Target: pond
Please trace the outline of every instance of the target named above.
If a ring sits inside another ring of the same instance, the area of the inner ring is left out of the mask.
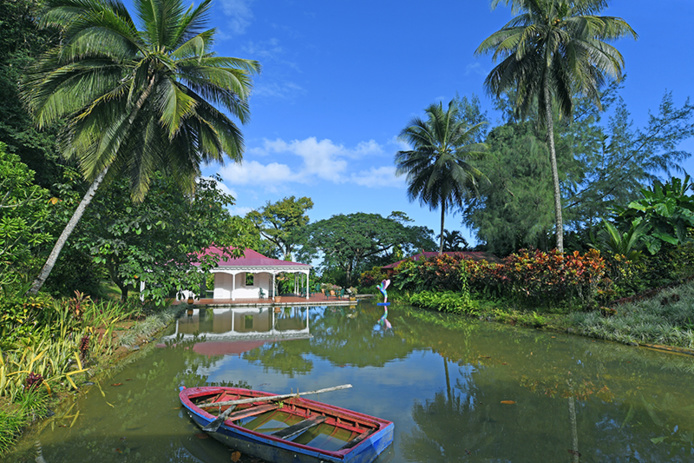
[[[362,301],[355,307],[208,309],[183,316],[167,335],[144,348],[107,380],[96,384],[25,436],[15,452],[3,462],[71,463],[76,462],[229,462],[237,455],[196,428],[179,407],[178,386],[238,385],[279,394],[317,389],[349,383],[354,388],[313,396],[318,400],[394,421],[395,440],[376,462],[449,462],[453,461],[556,462],[642,462],[694,460],[694,358],[570,336],[420,311],[400,304],[392,304],[386,319],[383,307]],[[250,457],[242,456],[240,462],[254,462]]]

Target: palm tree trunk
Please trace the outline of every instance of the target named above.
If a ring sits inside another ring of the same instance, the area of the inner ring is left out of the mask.
[[[564,252],[563,243],[563,225],[560,188],[554,137],[553,116],[551,106],[551,97],[547,83],[545,81],[544,91],[546,118],[546,122],[548,134],[548,139],[550,150],[550,159],[554,192],[554,200],[556,224],[556,249],[560,252]]]
[[[443,200],[441,206],[441,228],[440,241],[439,254],[443,254],[444,236],[444,230],[445,208],[445,200]]]
[[[36,295],[43,285],[50,274],[63,248],[83,214],[86,208],[92,200],[99,186],[102,182],[108,172],[109,166],[107,166],[94,180],[70,219],[57,241],[46,262],[30,288],[26,293],[26,296],[32,296]]]
[[[82,216],[86,208],[90,203],[109,169],[109,164],[95,179],[75,211],[73,215],[58,239],[44,266],[34,281],[30,289],[26,292],[26,296],[31,296],[36,295],[43,285],[50,274],[62,249]],[[139,98],[134,107],[133,112],[129,115],[128,123],[132,124],[136,116],[151,93],[156,82],[156,74],[151,77],[147,87]]]

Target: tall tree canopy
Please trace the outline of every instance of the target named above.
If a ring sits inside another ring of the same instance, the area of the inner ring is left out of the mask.
[[[484,144],[474,140],[484,123],[469,125],[459,117],[458,106],[452,100],[445,112],[441,103],[431,105],[426,109],[427,119],[414,118],[399,136],[411,145],[411,150],[400,151],[395,155],[396,175],[407,174],[408,196],[411,201],[419,198],[421,204],[426,204],[432,209],[441,208],[441,230],[439,252],[443,252],[443,237],[445,212],[462,207],[465,200],[476,194],[479,181],[484,175],[469,161],[481,157],[486,148]]]
[[[524,117],[537,103],[539,119],[546,125],[554,192],[557,249],[563,253],[563,226],[561,196],[554,135],[554,113],[556,109],[560,115],[571,116],[573,108],[573,98],[578,93],[585,94],[599,105],[599,91],[609,75],[617,80],[621,77],[624,60],[618,50],[605,42],[629,35],[637,37],[633,29],[622,18],[595,15],[607,6],[607,0],[492,0],[493,8],[501,3],[512,4],[514,13],[520,13],[501,29],[483,41],[477,49],[476,54],[492,52],[494,61],[501,60],[484,81],[489,92],[499,97],[503,92],[514,91],[516,110]]]
[[[306,211],[313,207],[313,202],[309,197],[296,198],[291,196],[274,203],[268,202],[264,207],[257,211],[252,211],[246,215],[255,225],[264,239],[271,243],[273,248],[270,252],[279,253],[278,257],[287,260],[293,260],[292,254],[301,243],[304,230],[309,221]]]
[[[323,253],[323,269],[338,268],[344,271],[347,285],[351,285],[353,275],[362,269],[367,260],[387,253],[398,247],[408,254],[421,249],[430,249],[435,244],[431,238],[432,231],[426,227],[408,226],[403,223],[408,220],[404,214],[395,212],[390,217],[385,218],[378,214],[358,213],[344,215],[340,214],[311,224],[308,229],[310,238],[306,241],[317,251]]]
[[[124,174],[130,181],[131,198],[141,202],[148,189],[152,175],[159,169],[173,176],[186,191],[192,191],[202,162],[223,162],[225,155],[236,161],[241,160],[243,145],[241,132],[232,120],[214,105],[220,106],[243,123],[249,118],[248,98],[252,75],[259,70],[259,63],[249,60],[216,56],[211,50],[215,30],[204,28],[211,0],[204,0],[199,6],[186,9],[180,0],[133,0],[141,29],[119,0],[47,0],[48,9],[41,19],[44,24],[59,27],[63,33],[60,45],[44,55],[25,80],[25,98],[39,128],[64,118],[67,126],[62,138],[63,156],[77,161],[84,176],[92,185],[59,239],[47,262],[29,292],[36,294],[50,272],[64,244],[103,180]]]

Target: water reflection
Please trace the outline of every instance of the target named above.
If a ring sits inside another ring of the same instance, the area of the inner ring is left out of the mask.
[[[176,321],[174,333],[162,338],[164,342],[172,340],[196,338],[202,335],[209,339],[222,338],[261,338],[270,339],[274,337],[281,337],[306,338],[310,336],[308,309],[304,307],[247,307],[243,308],[214,308],[190,309],[185,316],[180,318]]]
[[[2,462],[35,462],[39,440],[46,463],[99,461],[103,463],[132,461],[185,463],[190,461],[229,462],[230,451],[199,432],[181,412],[175,391],[178,385],[233,384],[280,393],[352,383],[353,389],[317,398],[326,402],[392,420],[396,426],[395,443],[377,462],[509,461],[513,462],[694,461],[693,359],[607,343],[423,312],[395,304],[386,313],[382,306],[360,303],[356,308],[340,307],[295,308],[277,313],[272,309],[240,309],[200,312],[183,317],[165,340],[166,348],[146,349],[140,358],[62,410],[39,431],[27,437],[18,451]],[[205,351],[201,343],[227,343],[227,351]]]

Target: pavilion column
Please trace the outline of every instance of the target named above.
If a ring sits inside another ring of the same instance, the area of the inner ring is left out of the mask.
[[[272,291],[273,293],[272,300],[275,301],[276,293],[276,273],[274,270],[272,273]]]
[[[310,272],[306,272],[306,298],[307,300],[310,299],[309,279]]]
[[[231,298],[233,302],[235,299],[235,287],[236,273],[232,273],[231,275],[232,277],[232,287]]]

